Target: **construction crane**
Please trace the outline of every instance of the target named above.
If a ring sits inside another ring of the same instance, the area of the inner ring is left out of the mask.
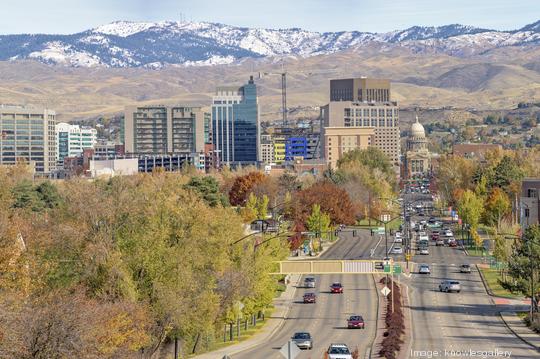
[[[287,77],[287,73],[294,73],[305,74],[309,76],[316,74],[333,73],[337,72],[337,69],[317,71],[299,71],[287,72],[284,68],[283,63],[281,72],[259,72],[259,79],[261,79],[265,76],[276,75],[280,75],[281,77],[282,106],[282,115],[283,127],[288,127],[288,123],[287,114],[288,114],[287,107],[287,90],[286,85]]]

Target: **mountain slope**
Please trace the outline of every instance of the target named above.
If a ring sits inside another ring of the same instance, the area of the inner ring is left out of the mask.
[[[494,49],[511,46],[538,46],[540,42],[540,21],[514,31],[501,32],[456,24],[437,27],[425,27],[415,26],[405,30],[379,34],[355,31],[317,33],[296,28],[288,29],[255,29],[204,22],[136,22],[118,21],[76,34],[68,35],[0,35],[0,60],[11,60],[32,59],[49,64],[61,64],[77,67],[135,67],[160,68],[166,65],[213,65],[233,63],[241,59],[291,55],[303,57],[335,53],[343,50],[375,46],[387,51],[400,47],[410,49],[417,53],[440,53],[460,57],[474,56]]]

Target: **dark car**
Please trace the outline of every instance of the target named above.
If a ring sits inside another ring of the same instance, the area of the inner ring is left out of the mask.
[[[335,283],[333,283],[330,288],[331,289],[331,293],[343,293],[343,287],[341,283],[337,282]]]
[[[363,317],[358,315],[353,315],[352,317],[351,315],[347,321],[347,327],[350,329],[358,328],[363,329],[365,329],[365,323]]]
[[[301,349],[307,349],[311,350],[313,347],[313,340],[309,332],[296,332],[291,338],[292,341]]]
[[[316,303],[316,297],[315,293],[305,293],[303,296],[303,302],[306,303]]]

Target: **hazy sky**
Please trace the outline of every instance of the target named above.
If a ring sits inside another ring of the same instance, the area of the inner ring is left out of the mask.
[[[181,20],[181,13],[186,20],[218,22],[239,26],[276,28],[299,27],[310,30],[319,31],[357,30],[362,31],[381,32],[406,28],[413,25],[439,25],[457,23],[502,30],[509,29],[516,29],[540,19],[540,0],[235,0],[48,0],[0,0],[2,19],[0,23],[0,34],[25,33],[74,33],[117,20],[148,21],[173,20]]]

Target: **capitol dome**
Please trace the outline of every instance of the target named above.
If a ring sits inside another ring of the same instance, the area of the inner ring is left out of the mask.
[[[412,124],[411,129],[411,137],[416,138],[424,138],[426,137],[425,132],[425,130],[422,124],[419,123],[418,116],[416,116],[416,122]]]

